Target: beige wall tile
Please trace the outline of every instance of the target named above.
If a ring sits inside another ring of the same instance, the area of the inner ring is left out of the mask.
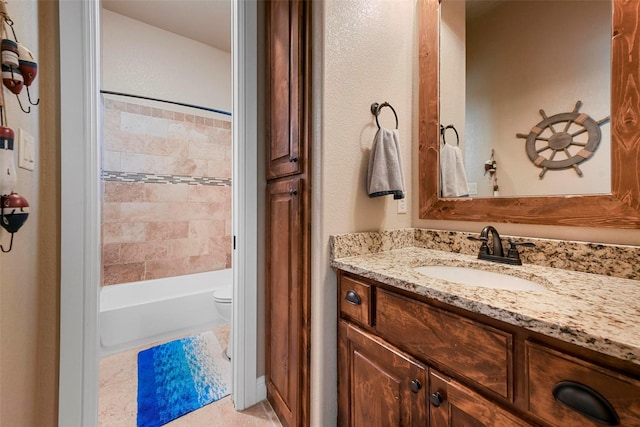
[[[145,199],[144,184],[136,182],[120,182],[108,181],[104,183],[104,202],[133,202],[142,201]]]
[[[108,171],[121,171],[121,153],[117,151],[104,150],[102,158],[102,169]]]
[[[120,203],[120,216],[119,220],[123,222],[150,222],[163,221],[173,216],[172,208],[170,203],[162,202],[126,202],[124,203]]]
[[[143,280],[145,273],[145,263],[130,263],[128,264],[120,264],[108,265],[103,267],[103,285],[107,285],[114,284],[134,282]]]
[[[188,201],[188,184],[145,184],[145,201],[152,202],[165,202],[182,203]]]
[[[151,242],[145,242],[123,243],[120,246],[120,256],[122,261],[129,263],[140,262],[152,260],[166,259],[168,256],[168,246],[167,242],[159,241],[155,241]]]
[[[107,150],[123,152],[138,153],[143,153],[145,149],[145,136],[128,133],[120,130],[113,130],[115,131],[105,132],[103,139],[103,148]]]
[[[173,258],[181,258],[202,255],[209,255],[209,238],[195,237],[197,238],[177,239],[166,241],[168,248],[168,257]]]
[[[146,263],[146,280],[184,275],[189,273],[188,260],[187,258],[173,258],[171,259],[156,261],[150,261]]]
[[[183,139],[156,137],[148,136],[146,143],[145,154],[168,156],[175,158],[186,158],[188,153],[188,142]]]
[[[110,243],[108,244],[103,244],[102,251],[102,261],[104,265],[118,264],[121,262],[120,251],[120,243]]]
[[[152,222],[147,225],[146,241],[152,241],[172,239],[181,239],[189,237],[190,233],[189,231],[190,225],[188,221],[182,221],[178,222],[174,221],[168,221],[166,222]]]

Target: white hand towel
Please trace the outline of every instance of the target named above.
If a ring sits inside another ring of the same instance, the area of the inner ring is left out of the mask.
[[[399,144],[399,133],[397,129],[389,130],[381,127],[375,135],[368,166],[367,190],[370,197],[375,197],[393,194],[394,199],[404,199],[404,183]]]
[[[445,144],[440,148],[440,169],[441,181],[442,197],[459,197],[468,196],[469,192],[465,169],[462,159],[462,153],[459,147]]]

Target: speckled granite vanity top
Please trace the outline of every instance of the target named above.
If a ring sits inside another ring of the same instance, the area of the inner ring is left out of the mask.
[[[511,266],[478,260],[476,256],[411,246],[331,259],[332,267],[356,274],[433,299],[584,347],[640,365],[640,281],[535,265]],[[461,266],[502,273],[534,281],[545,288],[541,291],[513,291],[461,285],[429,277],[414,271],[413,268],[426,265],[440,265]]]

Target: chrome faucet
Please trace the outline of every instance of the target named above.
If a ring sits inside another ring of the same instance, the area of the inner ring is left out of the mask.
[[[488,225],[483,228],[479,237],[472,236],[468,236],[468,239],[482,242],[478,255],[478,259],[514,265],[523,265],[516,246],[533,247],[536,245],[531,242],[516,242],[512,240],[509,240],[510,247],[506,256],[505,256],[501,238],[497,230],[492,226]],[[489,243],[490,239],[491,241],[491,249]]]

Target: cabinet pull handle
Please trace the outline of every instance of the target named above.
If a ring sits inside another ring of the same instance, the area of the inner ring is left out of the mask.
[[[345,300],[351,304],[356,305],[361,305],[362,301],[360,297],[355,291],[351,290],[348,290],[345,296]]]
[[[415,380],[410,381],[409,386],[410,390],[414,393],[418,393],[422,386],[421,382],[417,379],[413,379]]]
[[[298,193],[297,189],[290,189],[289,192],[290,195],[297,195]]]
[[[294,156],[291,156],[289,159],[290,162],[293,163],[299,162],[298,161],[298,157]]]
[[[443,397],[440,392],[435,392],[430,395],[429,399],[431,403],[434,407],[439,407],[442,403],[444,401]]]
[[[596,391],[580,383],[569,381],[561,381],[555,385],[552,392],[555,399],[561,404],[583,415],[588,418],[607,425],[619,425],[619,418],[613,406],[601,395]]]

